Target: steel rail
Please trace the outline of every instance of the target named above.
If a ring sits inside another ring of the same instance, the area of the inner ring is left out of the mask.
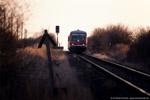
[[[105,72],[116,78],[121,81],[125,83],[131,87],[146,95],[149,96],[150,96],[150,93],[149,93],[143,89],[126,80],[115,74],[110,71],[95,63],[87,59],[86,58],[79,55],[77,55],[78,57],[82,59],[95,66],[99,68]]]
[[[143,76],[145,76],[149,78],[150,78],[150,74],[145,73],[134,69],[132,68],[130,68],[126,66],[116,63],[115,63],[111,61],[106,60],[95,57],[87,55],[86,56],[99,60],[104,62],[107,63],[114,65],[119,67],[133,72],[139,74]]]

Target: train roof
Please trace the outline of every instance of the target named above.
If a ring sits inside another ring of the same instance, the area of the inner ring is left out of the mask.
[[[71,31],[71,33],[87,33],[85,31],[79,30],[74,30],[76,31]]]

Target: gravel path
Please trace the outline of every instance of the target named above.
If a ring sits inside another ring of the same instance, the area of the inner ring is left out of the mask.
[[[59,89],[60,87],[61,91],[63,88],[64,92],[63,90],[64,93],[60,92],[58,93],[63,93],[59,95],[61,95],[61,100],[62,100],[62,97],[65,100],[93,100],[90,89],[81,84],[78,78],[78,74],[71,64],[69,64],[75,61],[69,61],[68,54],[66,54],[66,52],[59,50],[54,50],[53,53],[53,63],[54,61],[53,65],[55,76],[56,83],[56,87]]]

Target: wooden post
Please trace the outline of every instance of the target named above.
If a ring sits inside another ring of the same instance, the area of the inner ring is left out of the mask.
[[[39,44],[38,48],[41,48],[44,42],[46,45],[47,54],[48,62],[48,68],[50,76],[51,86],[52,91],[54,92],[53,89],[54,91],[56,87],[54,78],[54,74],[52,65],[51,52],[51,44],[54,46],[56,46],[56,44],[49,34],[48,33],[46,29],[44,32],[44,34]]]
[[[56,88],[55,84],[54,75],[52,64],[51,53],[50,49],[51,51],[50,46],[51,44],[48,38],[48,33],[45,33],[45,37],[46,35],[45,40],[46,38],[45,42],[47,51],[48,63],[49,67],[48,67],[50,75],[51,87],[52,89]]]

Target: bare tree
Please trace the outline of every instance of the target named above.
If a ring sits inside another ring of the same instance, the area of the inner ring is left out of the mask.
[[[15,95],[15,85],[13,84],[18,84],[19,87],[19,82],[22,82],[18,79],[19,77],[19,75],[17,73],[18,70],[17,67],[20,66],[20,59],[18,56],[17,52],[18,46],[16,45],[20,42],[18,40],[21,33],[22,22],[26,23],[25,22],[26,18],[25,19],[26,9],[27,9],[25,5],[27,4],[23,3],[25,4],[20,3],[23,1],[11,0],[0,0],[0,97],[2,100],[6,100],[13,99],[15,98],[14,93]],[[19,81],[18,83],[15,81]],[[9,90],[8,88],[9,86]]]
[[[15,34],[19,37],[21,36],[22,38],[23,32],[23,26],[28,19],[29,17],[29,15],[31,15],[29,7],[29,4],[24,0],[0,0],[0,15],[1,28],[3,28],[7,30],[8,31],[10,31]]]
[[[132,33],[133,32],[129,31],[128,27],[124,27],[126,26],[120,24],[116,25],[111,25],[107,26],[106,31],[107,37],[108,35],[108,40],[110,44],[110,47],[112,47],[116,45],[117,44],[128,44],[129,45],[131,43],[132,39]]]

